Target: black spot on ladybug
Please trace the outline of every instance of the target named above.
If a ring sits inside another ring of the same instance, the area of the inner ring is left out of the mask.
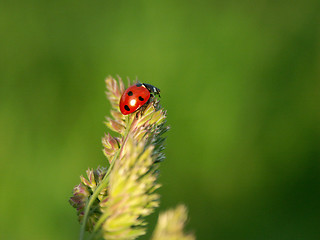
[[[141,96],[139,96],[139,100],[142,101],[144,101],[144,97],[143,99]]]
[[[137,87],[141,87],[143,85],[141,83],[137,83],[136,85]]]
[[[134,95],[133,94],[132,90],[131,92],[130,90],[127,94],[130,96]]]
[[[124,106],[125,110],[130,111],[130,107],[129,109],[128,105],[126,105]]]

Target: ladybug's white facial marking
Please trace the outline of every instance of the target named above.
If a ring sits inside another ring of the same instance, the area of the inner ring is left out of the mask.
[[[135,106],[136,102],[135,98],[134,100],[133,98],[130,102],[131,107],[132,106]]]

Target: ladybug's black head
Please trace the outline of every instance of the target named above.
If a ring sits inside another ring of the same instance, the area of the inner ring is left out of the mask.
[[[160,94],[160,89],[154,86],[149,84],[143,83],[142,85],[146,87],[149,91],[150,93],[154,95],[159,95],[157,96],[161,97]]]

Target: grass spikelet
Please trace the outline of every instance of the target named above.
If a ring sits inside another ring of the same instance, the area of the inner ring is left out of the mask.
[[[155,208],[159,206],[159,195],[155,192],[160,186],[157,180],[159,164],[165,157],[163,152],[164,148],[165,138],[163,135],[169,129],[166,125],[166,112],[162,108],[158,99],[152,96],[147,105],[133,113],[125,116],[119,111],[119,103],[121,96],[124,91],[124,85],[120,77],[117,82],[113,77],[107,77],[106,82],[107,91],[106,94],[110,102],[112,108],[110,113],[111,117],[106,118],[106,124],[112,131],[116,132],[116,136],[112,136],[109,132],[102,137],[103,152],[109,161],[109,166],[105,168],[92,169],[87,171],[87,178],[80,176],[81,183],[74,188],[73,195],[70,199],[70,204],[77,209],[79,220],[81,224],[80,235],[80,240],[84,239],[84,234],[85,230],[92,232],[88,239],[134,239],[146,233],[146,223],[144,218],[153,212]]]
[[[185,224],[187,220],[187,210],[185,206],[184,205],[180,205],[175,209],[169,210],[161,214],[160,214],[157,225],[153,234],[152,239],[153,240],[195,240],[195,237],[191,234],[187,234],[183,231]]]
[[[105,82],[106,84],[107,91],[106,92],[107,97],[109,100],[112,108],[111,110],[111,114],[113,118],[107,117],[105,123],[111,130],[116,132],[122,135],[124,134],[126,126],[125,125],[125,116],[121,114],[120,110],[119,109],[119,103],[121,96],[124,91],[124,85],[121,78],[119,76],[118,81],[118,82],[113,78],[112,77],[108,77]]]
[[[108,77],[107,77],[105,81],[107,89],[107,90],[106,94],[111,104],[111,105],[114,109],[118,109],[119,103],[121,96],[124,91],[124,85],[122,80],[119,76],[118,78],[118,82],[113,78],[110,76]]]
[[[110,176],[108,195],[109,199],[106,203],[102,205],[103,214],[102,217],[106,219],[102,226],[104,239],[133,239],[145,233],[144,222],[143,217],[144,217],[152,213],[155,207],[159,206],[159,196],[153,192],[161,186],[156,183],[156,176],[155,172],[156,168],[152,168],[154,161],[152,157],[152,153],[154,148],[152,145],[147,146],[145,141],[136,142],[130,134],[123,150],[122,158],[117,161]]]
[[[81,182],[80,184],[74,187],[73,192],[73,197],[69,198],[69,203],[75,208],[77,209],[78,218],[80,223],[82,222],[84,215],[86,205],[93,192],[97,189],[96,188],[101,182],[106,173],[106,169],[99,167],[95,170],[91,169],[86,170],[87,178],[80,176]],[[92,231],[95,224],[100,217],[102,213],[99,206],[99,199],[104,198],[107,190],[105,188],[100,191],[97,199],[91,207],[96,210],[91,213],[87,220],[86,230]]]

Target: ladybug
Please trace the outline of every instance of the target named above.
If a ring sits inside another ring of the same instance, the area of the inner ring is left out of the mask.
[[[148,104],[152,98],[156,95],[160,96],[160,89],[157,88],[149,84],[143,83],[138,83],[136,84],[131,86],[125,90],[121,97],[119,104],[120,110],[123,115],[127,115],[134,112],[143,106]]]

